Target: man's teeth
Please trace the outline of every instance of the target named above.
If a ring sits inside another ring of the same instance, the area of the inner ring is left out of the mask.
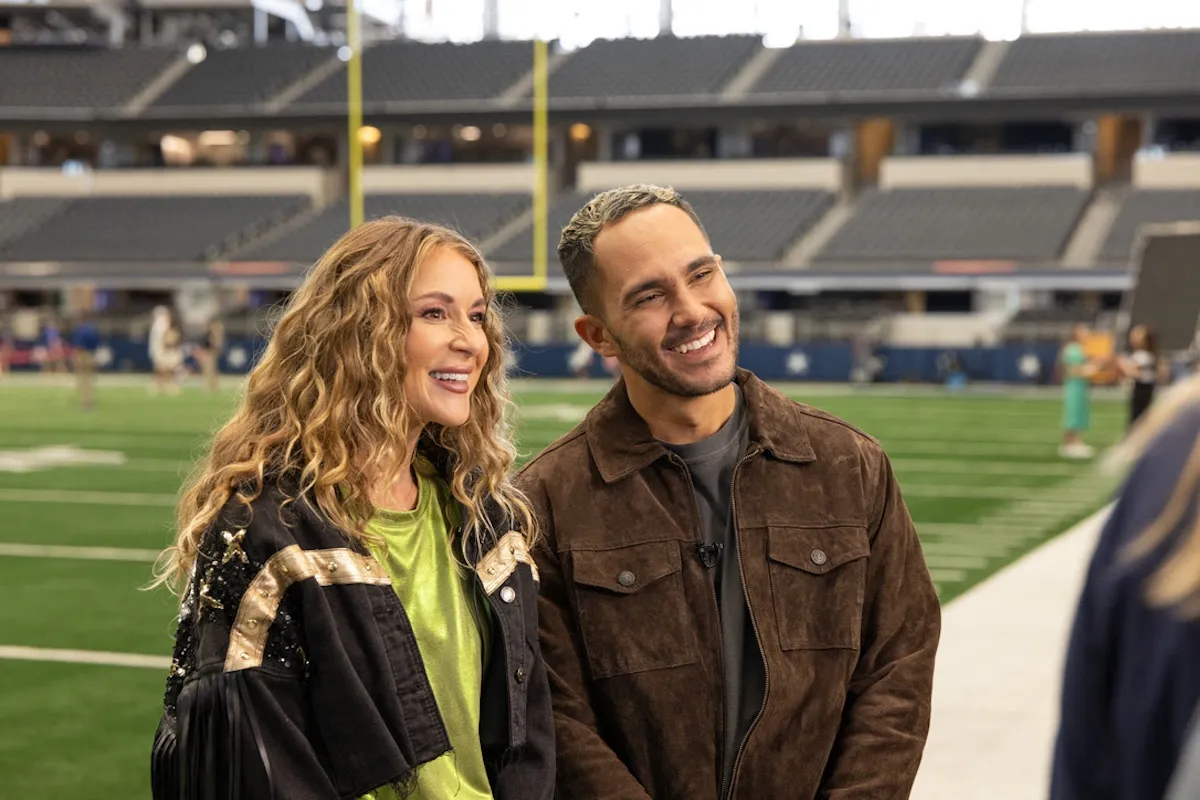
[[[700,349],[709,345],[714,341],[716,330],[715,328],[703,336],[697,339],[675,348],[676,352],[683,354]]]
[[[438,380],[453,381],[466,382],[468,378],[468,374],[464,373],[432,372],[431,375]]]

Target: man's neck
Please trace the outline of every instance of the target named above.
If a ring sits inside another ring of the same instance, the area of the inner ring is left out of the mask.
[[[626,386],[631,404],[650,429],[652,435],[660,441],[670,444],[690,444],[704,439],[714,434],[727,422],[734,412],[737,396],[735,387],[732,383],[710,395],[686,398],[671,394],[641,380],[627,381]]]

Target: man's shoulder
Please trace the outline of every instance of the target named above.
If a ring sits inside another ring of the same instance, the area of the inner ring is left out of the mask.
[[[822,460],[832,457],[855,455],[877,458],[883,455],[883,447],[876,438],[842,418],[820,408],[786,397],[774,389],[770,389],[785,403],[792,417],[783,424],[793,424],[802,428],[816,456]]]
[[[539,482],[560,472],[567,463],[576,469],[580,463],[579,459],[588,453],[586,426],[586,419],[571,430],[548,445],[521,468],[517,474],[517,481],[522,484]]]
[[[849,422],[833,414],[813,406],[796,401],[792,401],[794,408],[801,415],[811,435],[835,445],[842,444],[848,445],[880,447],[880,443],[876,438]]]

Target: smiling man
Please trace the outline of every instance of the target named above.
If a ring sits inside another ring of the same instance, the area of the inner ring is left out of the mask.
[[[583,311],[575,330],[599,354],[619,360],[621,379],[581,425],[532,461],[519,477],[546,533],[535,558],[541,574],[540,635],[554,697],[560,795],[571,800],[880,799],[908,797],[928,730],[934,657],[940,630],[940,609],[911,520],[879,443],[834,417],[789,400],[737,365],[739,317],[736,300],[693,208],[673,189],[641,185],[605,191],[579,210],[562,233],[558,256]]]

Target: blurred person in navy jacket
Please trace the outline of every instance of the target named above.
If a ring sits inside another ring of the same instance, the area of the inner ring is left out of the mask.
[[[1200,484],[1200,376],[1177,386],[1159,400],[1132,432],[1115,457],[1135,461],[1102,532],[1088,572],[1069,643],[1062,692],[1061,719],[1054,755],[1050,800],[1161,800],[1171,779],[1200,695],[1200,514],[1196,513]]]

